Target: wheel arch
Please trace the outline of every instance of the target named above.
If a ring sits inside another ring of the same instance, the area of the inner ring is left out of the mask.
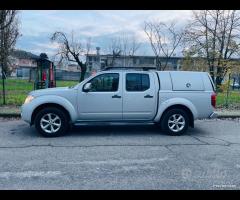
[[[161,122],[163,117],[169,110],[176,109],[181,109],[185,111],[189,117],[189,126],[193,128],[194,126],[194,116],[192,112],[186,105],[180,104],[174,104],[176,105],[172,105],[166,108],[163,112],[160,118],[159,122]]]
[[[59,104],[55,103],[44,103],[39,105],[34,109],[34,110],[31,117],[31,125],[34,124],[35,119],[38,112],[43,109],[46,108],[57,108],[63,111],[66,115],[70,123],[71,121],[71,116],[69,112],[66,108]]]

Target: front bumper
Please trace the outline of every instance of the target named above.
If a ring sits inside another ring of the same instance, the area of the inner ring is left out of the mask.
[[[28,123],[31,123],[31,115],[32,111],[30,107],[30,106],[23,104],[21,107],[21,116],[22,120],[23,120]]]
[[[214,119],[218,117],[218,114],[216,112],[212,112],[210,116],[209,115],[209,119]]]

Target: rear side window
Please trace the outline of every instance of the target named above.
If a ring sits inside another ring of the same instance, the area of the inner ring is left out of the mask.
[[[147,74],[130,73],[129,73],[127,74],[126,75],[126,90],[129,91],[144,91],[150,88],[150,84],[149,75]]]

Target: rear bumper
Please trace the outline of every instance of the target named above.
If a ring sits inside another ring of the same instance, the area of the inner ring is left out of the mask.
[[[216,112],[212,112],[210,116],[209,115],[209,119],[214,119],[218,117],[218,114]]]

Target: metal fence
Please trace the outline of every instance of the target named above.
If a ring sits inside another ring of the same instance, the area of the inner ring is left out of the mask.
[[[23,102],[27,94],[32,90],[34,90],[34,80],[35,74],[33,70],[30,74],[28,70],[21,71],[23,72],[18,72],[16,77],[9,77],[5,80],[6,96],[6,103],[14,105],[21,105]],[[221,90],[217,91],[217,107],[219,108],[240,109],[240,83],[238,77],[231,76],[227,76],[221,87]],[[78,83],[80,78],[80,72],[72,72],[61,70],[56,70],[56,81],[57,87],[68,86],[74,85]],[[3,102],[2,80],[0,80],[0,106]],[[90,73],[86,73],[85,78],[90,77]]]
[[[66,80],[78,81],[80,78],[81,72],[75,72],[60,70],[56,70],[56,80],[64,80],[68,81]]]
[[[226,78],[224,82],[222,84],[219,91],[218,90],[218,95],[217,99],[218,103],[218,107],[234,109],[240,109],[240,76],[234,76],[230,74],[226,77]]]
[[[57,69],[56,72],[56,80],[73,81],[78,81],[80,78],[81,72],[76,72],[63,70]],[[32,81],[34,81],[36,76],[36,69],[24,68],[20,68],[22,69],[18,69],[16,73],[16,78],[19,79],[26,79]],[[84,76],[88,77],[89,75],[89,73],[85,73],[87,74]],[[14,78],[13,76],[12,78]]]

